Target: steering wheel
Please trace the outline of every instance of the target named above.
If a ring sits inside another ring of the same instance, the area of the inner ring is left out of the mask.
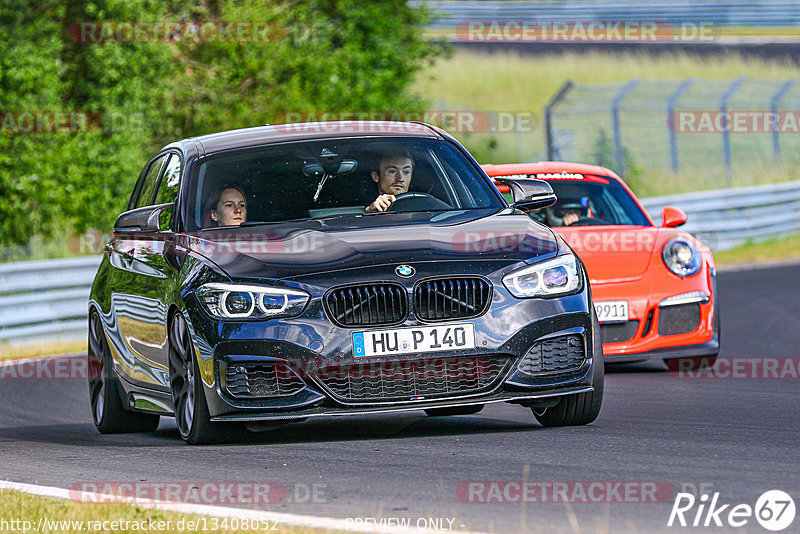
[[[570,225],[568,226],[580,226],[601,225],[605,225],[610,224],[597,218],[589,217],[580,217],[578,220]]]
[[[394,201],[386,211],[400,211],[407,210],[411,211],[415,209],[439,209],[443,208],[448,209],[452,207],[435,197],[429,194],[420,192],[406,192],[396,196]]]

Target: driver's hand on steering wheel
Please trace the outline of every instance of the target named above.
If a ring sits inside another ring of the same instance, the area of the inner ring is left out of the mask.
[[[365,212],[383,212],[387,210],[396,199],[395,195],[389,194],[381,194],[376,198],[374,202],[365,208]]]
[[[580,217],[578,213],[574,212],[569,212],[564,214],[562,219],[562,223],[565,227],[573,224],[578,221]]]

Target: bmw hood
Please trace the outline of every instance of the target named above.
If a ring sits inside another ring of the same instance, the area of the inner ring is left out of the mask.
[[[436,212],[392,213],[346,216],[200,231],[189,238],[188,248],[212,261],[230,277],[286,279],[323,272],[380,265],[435,261],[491,261],[510,264],[535,261],[554,255],[560,247],[553,232],[519,211],[504,209]]]

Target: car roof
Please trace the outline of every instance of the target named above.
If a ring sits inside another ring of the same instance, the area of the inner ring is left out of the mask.
[[[516,174],[532,174],[536,173],[551,174],[555,174],[564,172],[568,173],[587,174],[611,177],[621,182],[621,178],[615,173],[609,169],[601,166],[580,163],[553,161],[541,161],[533,163],[495,164],[486,164],[481,166],[489,176],[498,176]]]
[[[183,145],[192,142],[197,144],[201,156],[225,150],[252,147],[275,143],[306,140],[363,137],[371,138],[394,137],[443,139],[448,136],[438,128],[423,123],[413,122],[367,121],[329,121],[270,125],[226,131],[186,139],[177,143]]]

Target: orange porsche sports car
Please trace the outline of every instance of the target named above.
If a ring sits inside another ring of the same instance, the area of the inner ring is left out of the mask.
[[[483,169],[508,199],[512,193],[503,183],[503,179],[541,179],[550,184],[558,199],[554,205],[530,212],[531,217],[554,229],[582,259],[588,271],[594,304],[600,324],[604,355],[607,362],[631,362],[657,358],[664,359],[670,368],[692,368],[698,365],[712,365],[719,351],[720,317],[716,291],[716,270],[711,251],[694,236],[677,228],[687,220],[686,214],[678,208],[667,206],[662,209],[662,226],[657,226],[622,179],[610,170],[599,166],[560,162],[539,162],[527,164],[484,165]]]

